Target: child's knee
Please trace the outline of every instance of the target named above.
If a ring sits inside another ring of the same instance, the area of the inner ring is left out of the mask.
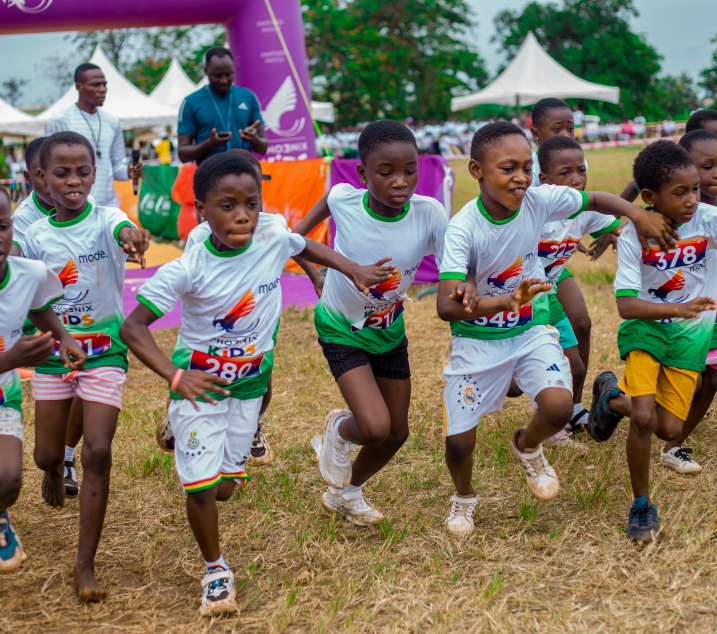
[[[388,439],[392,432],[391,425],[391,420],[388,411],[381,414],[377,413],[371,416],[369,420],[360,421],[357,419],[358,426],[365,445],[369,446],[382,444]]]
[[[234,492],[236,485],[235,481],[231,480],[225,480],[220,483],[217,489],[216,498],[214,498],[218,501],[225,501],[229,500],[232,496]]]
[[[710,391],[713,393],[717,393],[717,369],[709,367],[701,374],[702,384],[702,388]]]
[[[15,473],[9,473],[3,472],[0,476],[0,505],[6,508],[10,506],[18,499],[22,484],[22,476],[21,472]]]
[[[56,451],[49,447],[42,447],[36,444],[33,453],[34,460],[38,468],[43,471],[52,471],[58,468],[63,463],[64,457],[64,447],[57,451]]]
[[[634,400],[633,403],[630,419],[630,425],[639,435],[652,434],[657,427],[657,417],[654,409],[648,409],[635,406]]]
[[[569,391],[561,389],[556,391],[549,398],[543,399],[539,406],[540,412],[551,426],[561,429],[569,422],[572,417],[574,407],[572,398]]]
[[[83,447],[81,457],[83,472],[90,472],[96,475],[101,475],[105,474],[111,470],[112,455],[110,446],[106,446],[90,447],[86,441]]]
[[[475,435],[468,437],[461,434],[459,435],[446,437],[445,442],[446,457],[451,463],[461,464],[471,457],[475,448]]]
[[[584,340],[589,340],[591,332],[591,328],[592,324],[590,316],[586,313],[577,316],[571,321],[571,325],[576,336]]]

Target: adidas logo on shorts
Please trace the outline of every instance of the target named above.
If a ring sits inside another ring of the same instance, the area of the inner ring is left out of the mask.
[[[553,364],[547,368],[547,371],[560,371],[560,368],[556,365],[558,364]]]

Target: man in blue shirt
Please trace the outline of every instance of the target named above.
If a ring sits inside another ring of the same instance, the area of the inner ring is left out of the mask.
[[[233,148],[251,150],[262,155],[267,152],[268,144],[259,102],[255,94],[249,89],[234,85],[234,62],[230,51],[223,47],[213,47],[208,50],[205,57],[205,73],[208,79],[208,84],[185,98],[179,111],[178,128],[178,155],[180,160],[185,163],[194,161],[198,164],[211,155],[223,152]]]

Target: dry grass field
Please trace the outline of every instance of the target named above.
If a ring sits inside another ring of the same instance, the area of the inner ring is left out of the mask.
[[[51,510],[40,499],[40,475],[32,460],[34,437],[32,400],[26,385],[25,485],[19,503],[10,511],[30,557],[17,572],[0,578],[0,632],[24,633],[123,632],[637,632],[714,631],[717,627],[717,468],[711,451],[717,444],[713,413],[697,430],[691,445],[704,470],[698,477],[682,477],[657,465],[658,444],[653,445],[652,493],[660,510],[663,542],[636,548],[624,536],[631,495],[624,451],[627,424],[622,423],[610,443],[593,444],[584,458],[557,448],[546,451],[562,483],[561,495],[550,503],[536,503],[508,452],[511,429],[530,420],[527,397],[510,401],[503,411],[484,418],[479,429],[474,482],[480,498],[474,535],[464,539],[449,538],[442,525],[453,489],[443,458],[440,397],[443,385],[440,367],[450,328],[435,315],[434,295],[408,304],[406,315],[413,379],[410,439],[392,463],[366,486],[366,495],[386,516],[377,528],[360,529],[324,511],[319,498],[324,488],[309,440],[321,428],[326,411],[343,404],[316,341],[311,311],[286,310],[282,316],[274,379],[274,399],[266,418],[267,432],[277,455],[272,465],[250,469],[251,482],[219,510],[223,551],[237,578],[240,614],[211,620],[197,616],[203,561],[187,525],[183,495],[170,456],[154,447],[154,426],[163,414],[167,386],[133,358],[113,454],[113,480],[105,531],[97,559],[99,580],[109,588],[109,600],[97,605],[80,605],[72,585],[72,569],[77,543],[78,503],[70,500],[62,511]],[[571,267],[583,289],[593,320],[593,351],[586,395],[596,374],[605,369],[622,370],[614,339],[619,321],[611,286],[615,260],[611,253],[594,265],[577,253]],[[604,170],[607,188],[621,189],[634,151],[589,156],[592,189]],[[164,330],[156,335],[164,351],[170,350],[177,332]],[[461,167],[454,165],[461,178],[456,194],[468,192]]]

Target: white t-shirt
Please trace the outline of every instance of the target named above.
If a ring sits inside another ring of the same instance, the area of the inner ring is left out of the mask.
[[[645,256],[632,223],[625,226],[618,240],[618,267],[613,287],[617,297],[632,296],[653,303],[684,303],[709,294],[714,284],[711,280],[717,273],[709,268],[715,261],[711,251],[717,249],[717,208],[700,202],[692,219],[678,228],[680,238],[675,247],[664,252],[650,240],[650,254]],[[657,321],[633,319],[624,321],[618,329],[618,345],[623,359],[631,350],[641,349],[650,353],[664,365],[698,371],[704,371],[706,357],[715,322],[715,311],[705,311],[696,319],[673,318]]]
[[[62,285],[56,275],[47,268],[43,262],[9,256],[7,260],[7,272],[4,280],[0,280],[0,306],[13,308],[0,311],[0,353],[8,351],[16,344],[22,335],[23,324],[29,312],[39,312],[47,308],[62,297],[63,293]],[[20,377],[16,370],[0,373],[0,407],[8,407],[21,411],[21,396]]]
[[[118,233],[125,226],[134,227],[125,213],[118,208],[95,206],[88,203],[87,208],[76,219],[66,222],[57,222],[54,215],[32,223],[26,234],[26,254],[28,258],[42,260],[59,278],[64,288],[65,298],[53,305],[53,309],[65,327],[81,345],[88,357],[84,368],[115,366],[127,370],[127,349],[118,332],[124,319],[122,297],[127,255],[119,242]],[[45,364],[37,368],[39,374],[60,374],[67,371],[56,354]]]
[[[13,232],[13,243],[19,247],[24,257],[25,254],[25,234],[27,230],[33,223],[50,215],[51,210],[46,210],[37,197],[35,191],[32,191],[31,195],[27,197],[20,203],[12,216]],[[96,206],[95,200],[90,194],[87,201],[94,206]]]
[[[370,289],[369,295],[360,294],[350,279],[330,268],[327,273],[322,295],[315,312],[315,324],[320,340],[360,348],[372,353],[381,353],[394,348],[401,343],[405,335],[403,312],[408,289],[422,260],[426,255],[434,254],[439,265],[443,254],[443,240],[448,217],[444,208],[436,199],[415,194],[400,215],[394,218],[386,218],[371,211],[368,206],[368,191],[344,183],[333,187],[328,197],[328,203],[336,228],[334,250],[360,265],[368,265],[387,257],[393,258],[389,264],[396,266],[396,272],[391,279]]]
[[[181,300],[181,325],[172,360],[179,368],[205,371],[234,381],[229,388],[232,397],[243,399],[257,398],[265,393],[273,362],[274,333],[278,325],[281,309],[280,277],[287,260],[307,248],[303,236],[292,233],[270,214],[260,213],[254,236],[247,248],[218,253],[209,240],[195,245],[181,257],[163,266],[139,290],[137,299],[159,316],[171,311],[177,301]],[[227,397],[212,394],[218,400]],[[182,398],[172,392],[172,398]]]
[[[468,272],[475,275],[478,293],[482,297],[499,296],[512,293],[524,278],[545,279],[545,273],[538,254],[538,245],[545,222],[575,218],[585,210],[588,201],[586,193],[564,186],[544,185],[527,190],[520,208],[508,219],[501,221],[493,220],[485,210],[480,196],[466,204],[460,212],[452,218],[446,230],[444,256],[440,271],[440,279],[465,279]],[[501,339],[515,336],[533,325],[548,323],[549,312],[547,294],[541,294],[532,302],[521,307],[517,313],[506,311],[473,320],[450,322],[453,335],[484,339]]]
[[[531,187],[535,187],[540,186],[540,181],[539,176],[541,171],[538,156],[539,149],[534,152],[533,153],[532,157],[533,161],[532,170],[532,178]],[[586,159],[584,161],[586,170],[586,174],[588,171],[588,163]]]
[[[204,221],[193,228],[187,238],[184,248],[185,254],[194,246],[205,242],[210,236],[212,232],[208,222]],[[259,213],[274,219],[288,229],[288,226],[284,217],[280,214],[271,214],[263,212]]]
[[[98,204],[111,207],[117,207],[117,200],[113,180],[125,181],[129,180],[128,163],[123,134],[119,119],[100,108],[93,114],[81,111],[76,103],[57,113],[46,122],[44,132],[46,137],[60,131],[71,131],[81,134],[92,144],[96,154],[96,177],[91,191]]]

